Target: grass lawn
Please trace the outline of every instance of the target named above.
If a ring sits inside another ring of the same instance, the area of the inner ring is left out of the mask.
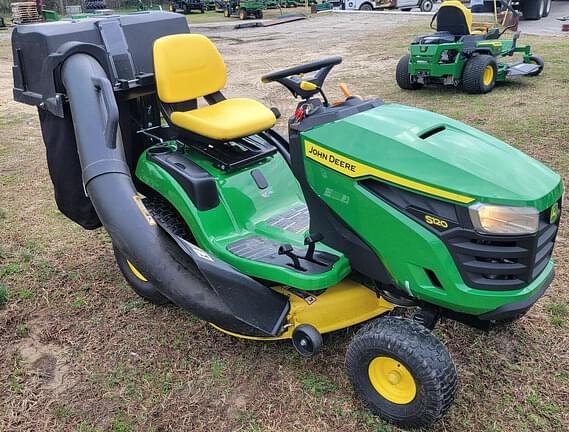
[[[323,352],[314,359],[302,360],[287,342],[259,343],[229,338],[177,307],[154,307],[136,296],[122,278],[112,256],[110,237],[102,230],[86,232],[63,217],[56,209],[35,109],[11,101],[11,53],[8,39],[0,40],[0,318],[0,431],[241,431],[334,432],[398,430],[371,415],[354,396],[343,370],[344,353],[353,329],[326,336]],[[559,432],[569,430],[569,235],[565,210],[554,255],[558,274],[552,286],[530,313],[512,326],[485,333],[448,321],[437,326],[436,333],[447,345],[458,368],[461,385],[455,405],[433,431]],[[547,61],[543,76],[531,79],[515,79],[482,96],[469,96],[454,88],[434,87],[415,92],[401,92],[394,80],[394,66],[412,35],[427,31],[413,23],[389,32],[379,32],[347,44],[323,48],[326,53],[338,50],[347,60],[330,79],[330,94],[340,80],[348,82],[354,92],[433,110],[460,120],[507,141],[557,170],[564,177],[569,177],[569,69],[567,65],[567,38],[523,37]],[[252,87],[252,94],[271,104],[271,98],[286,98],[289,109],[295,101],[275,87],[267,94]],[[267,71],[260,54],[248,49],[247,56],[258,56],[255,76]],[[227,49],[229,69],[238,65],[238,48]],[[280,60],[281,65],[297,63],[297,57]]]

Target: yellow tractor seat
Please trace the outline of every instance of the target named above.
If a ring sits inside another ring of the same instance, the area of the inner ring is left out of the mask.
[[[269,129],[275,124],[276,118],[271,110],[255,100],[243,98],[227,99],[205,107],[183,112],[173,111],[170,117],[171,122],[178,127],[215,140],[225,141],[250,135]]]
[[[436,14],[437,26],[436,28],[437,32],[447,32],[457,36],[465,36],[470,35],[483,34],[482,32],[472,29],[473,20],[472,13],[463,3],[458,0],[444,0]]]
[[[218,141],[226,141],[244,137],[269,129],[276,123],[276,117],[271,110],[255,100],[242,98],[226,99],[219,93],[226,83],[226,68],[220,53],[212,42],[206,36],[194,34],[177,34],[160,38],[155,41],[153,49],[154,69],[158,96],[165,109],[163,111],[167,121],[173,125],[190,133]],[[198,108],[194,101],[203,96],[210,105]],[[196,108],[188,110],[188,102],[192,102]]]

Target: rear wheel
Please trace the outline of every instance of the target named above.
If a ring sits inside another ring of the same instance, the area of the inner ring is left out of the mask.
[[[536,76],[540,74],[543,70],[544,66],[544,62],[542,58],[539,56],[534,54],[530,56],[530,59],[529,63],[538,65],[539,67],[537,71],[527,75],[531,76]]]
[[[525,0],[522,5],[523,18],[527,20],[539,20],[542,16],[544,0]]]
[[[135,265],[131,259],[127,258],[113,243],[113,250],[117,264],[122,274],[135,293],[151,303],[158,305],[163,305],[169,303],[169,300],[158,291],[154,286]]]
[[[497,74],[497,64],[495,58],[489,55],[477,55],[470,58],[465,65],[462,78],[462,84],[465,91],[472,94],[482,94],[490,92],[495,87]]]
[[[372,5],[369,3],[363,3],[359,8],[359,10],[366,11],[372,11],[373,9]]]
[[[247,12],[245,8],[241,8],[239,11],[239,16],[240,20],[246,20],[247,18]]]
[[[411,320],[394,317],[382,317],[365,326],[354,338],[349,345],[346,356],[346,365],[349,377],[357,394],[375,414],[403,428],[427,427],[441,418],[449,408],[455,396],[457,388],[457,373],[449,353],[443,344],[423,326]]]
[[[263,11],[261,10],[257,10],[255,14],[256,18],[258,19],[262,19],[263,17]]]
[[[224,15],[224,17],[229,18],[230,16],[230,12],[229,8],[225,8],[223,11]]]
[[[144,270],[136,266],[136,257],[128,257],[124,254],[113,243],[113,250],[119,268],[125,279],[136,293],[153,304],[160,305],[169,303],[168,299],[160,293],[144,274]],[[160,196],[152,196],[145,199],[144,204],[154,219],[163,227],[173,234],[181,237],[186,240],[191,241],[192,236],[185,222],[175,208],[168,202]]]
[[[552,5],[552,0],[545,0],[542,14],[542,17],[546,17],[550,14]]]
[[[432,11],[433,7],[433,1],[431,0],[423,0],[420,6],[421,11],[425,12],[429,12]]]
[[[418,83],[415,78],[410,76],[409,71],[409,64],[410,56],[411,55],[407,54],[400,59],[397,65],[396,70],[396,81],[400,88],[407,90],[416,90],[422,87],[422,84]]]

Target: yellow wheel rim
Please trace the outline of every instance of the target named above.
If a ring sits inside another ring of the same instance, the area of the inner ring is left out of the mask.
[[[407,404],[414,400],[416,393],[416,384],[412,375],[406,367],[398,361],[392,358],[383,356],[374,358],[370,363],[368,368],[368,372],[371,384],[378,393],[387,400],[396,404]]]
[[[494,70],[492,66],[491,65],[487,65],[484,71],[483,77],[483,81],[484,85],[488,86],[489,85],[492,83],[494,76]]]
[[[149,282],[148,281],[132,263],[127,258],[127,263],[132,273],[139,279],[145,282]]]

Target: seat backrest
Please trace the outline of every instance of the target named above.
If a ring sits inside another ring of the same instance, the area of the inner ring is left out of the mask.
[[[154,71],[159,99],[166,103],[179,103],[214,93],[222,89],[226,83],[226,69],[223,59],[214,44],[206,36],[195,34],[177,34],[163,37],[156,40],[153,47]]]
[[[471,35],[472,21],[473,21],[471,11],[467,8],[458,0],[445,0],[442,3],[437,13],[437,31],[446,31],[456,36]]]

